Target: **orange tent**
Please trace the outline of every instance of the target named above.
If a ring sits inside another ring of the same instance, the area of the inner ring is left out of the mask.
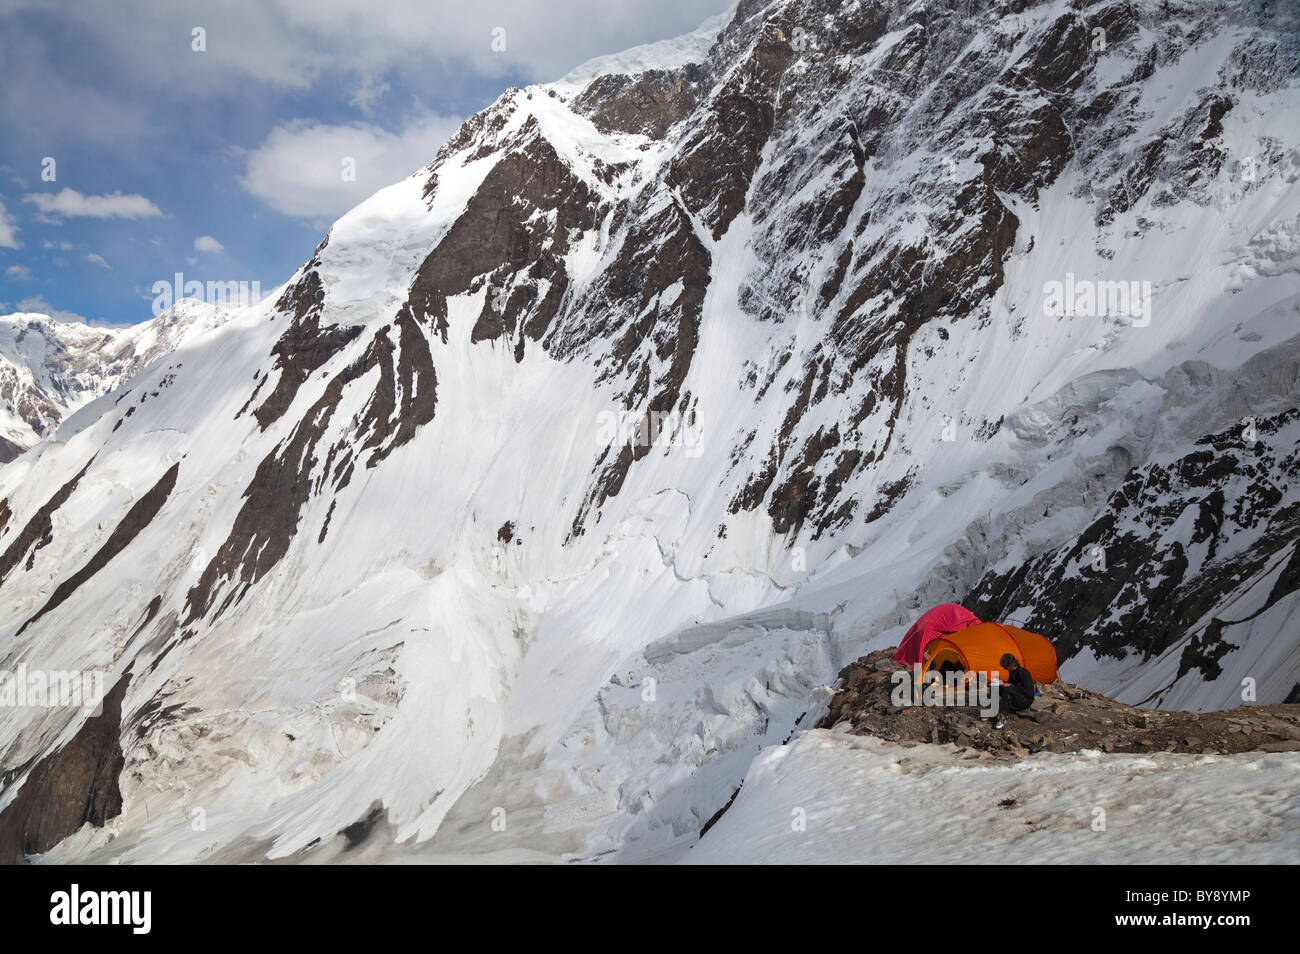
[[[1056,652],[1050,641],[1041,635],[999,623],[985,622],[948,635],[933,639],[926,645],[922,672],[937,669],[946,662],[955,663],[965,672],[996,672],[1004,682],[1010,676],[1000,663],[1001,655],[1010,652],[1030,673],[1036,682],[1049,685],[1058,679]]]

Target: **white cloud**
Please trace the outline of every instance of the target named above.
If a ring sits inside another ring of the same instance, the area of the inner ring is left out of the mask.
[[[57,242],[46,240],[42,242],[42,247],[46,249],[58,249],[66,251],[74,248],[73,243],[65,240]]]
[[[16,233],[18,230],[9,220],[3,203],[0,203],[0,248],[18,249],[23,246],[16,238]]]
[[[32,273],[30,269],[22,265],[12,265],[5,270],[5,276],[19,280],[28,280],[32,278]]]
[[[0,0],[0,61],[6,64],[0,88],[0,121],[20,131],[27,141],[84,147],[89,141],[137,151],[146,144],[175,152],[185,134],[169,118],[170,107],[202,97],[202,102],[243,101],[273,108],[282,117],[291,95],[301,111],[300,94],[318,89],[334,102],[347,98],[368,117],[370,108],[412,95],[428,95],[442,85],[469,89],[471,99],[479,97],[474,79],[543,81],[556,79],[591,57],[687,33],[728,6],[728,0],[565,0],[561,8],[534,0],[385,0],[382,16],[355,0],[267,0],[202,4],[143,0],[52,5],[46,0]],[[109,69],[88,71],[75,68],[77,45],[48,41],[59,29],[95,37],[96,59]],[[206,52],[191,50],[191,29],[201,25],[206,31]],[[504,29],[505,50],[492,49],[493,29]]]
[[[102,319],[98,322],[93,322],[89,319],[76,313],[56,309],[39,296],[34,296],[18,301],[15,311],[29,313],[44,314],[58,321],[83,324],[102,323]]]
[[[96,253],[90,253],[85,256],[86,261],[100,266],[101,267],[108,270],[112,270],[112,268],[103,257]]]
[[[160,4],[155,0],[121,0],[113,4],[78,4],[77,19],[140,78],[160,88],[210,91],[245,76],[288,90],[308,90],[326,70],[354,71],[360,77],[378,77],[419,57],[497,77],[512,72],[537,81],[556,79],[588,58],[691,32],[708,18],[729,8],[728,0],[566,0],[562,8],[535,0],[386,0],[381,15],[354,0],[263,0],[257,3],[226,3],[197,6],[189,3]],[[206,31],[206,53],[191,51],[191,29],[201,25]],[[12,5],[47,12],[48,0],[10,0]],[[493,49],[493,30],[505,30],[506,50]],[[70,88],[67,98],[83,89],[93,98],[96,86]],[[148,121],[145,110],[131,122]],[[92,98],[94,108],[121,103],[103,104]]]
[[[390,84],[372,74],[364,73],[361,77],[356,89],[350,99],[350,104],[367,114],[372,110],[376,103],[391,91]]]
[[[44,216],[85,217],[103,219],[115,218],[136,219],[159,216],[163,214],[155,204],[141,195],[116,192],[103,195],[85,195],[68,187],[57,193],[29,193],[24,197],[24,201],[34,204]]]
[[[396,134],[370,124],[330,125],[298,120],[275,128],[260,147],[248,153],[245,174],[239,178],[242,188],[279,212],[323,226],[378,190],[397,181],[425,165],[460,124],[459,118],[427,114],[414,120]],[[346,160],[355,172],[355,182],[344,177]]]
[[[193,245],[194,250],[200,252],[220,253],[224,251],[224,247],[218,240],[211,236],[207,235],[203,235],[195,238]]]

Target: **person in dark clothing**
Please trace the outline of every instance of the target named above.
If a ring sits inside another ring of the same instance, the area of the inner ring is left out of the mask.
[[[1000,664],[1008,673],[1008,680],[999,686],[999,708],[998,725],[1000,728],[1005,714],[1023,711],[1030,707],[1036,694],[1035,684],[1032,676],[1027,669],[1022,666],[1014,655],[1007,653],[1000,658]]]

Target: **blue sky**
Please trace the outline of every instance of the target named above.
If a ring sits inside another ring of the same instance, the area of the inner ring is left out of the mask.
[[[686,33],[729,6],[728,0],[529,0],[342,2],[323,0],[63,2],[0,0],[0,314],[23,309],[98,323],[132,323],[150,318],[154,283],[182,271],[187,280],[259,282],[264,293],[287,279],[342,211],[427,162],[460,122],[491,102],[508,86],[555,79],[588,58]],[[356,181],[343,181],[343,156],[355,159]]]

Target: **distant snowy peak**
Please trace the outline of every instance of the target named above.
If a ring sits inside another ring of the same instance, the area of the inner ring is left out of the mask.
[[[131,327],[94,326],[60,321],[40,313],[16,313],[0,317],[0,463],[6,463],[51,433],[66,417],[90,401],[118,387],[153,360],[175,349],[187,336],[220,323],[223,314],[217,307],[192,299],[183,299],[156,317]]]

